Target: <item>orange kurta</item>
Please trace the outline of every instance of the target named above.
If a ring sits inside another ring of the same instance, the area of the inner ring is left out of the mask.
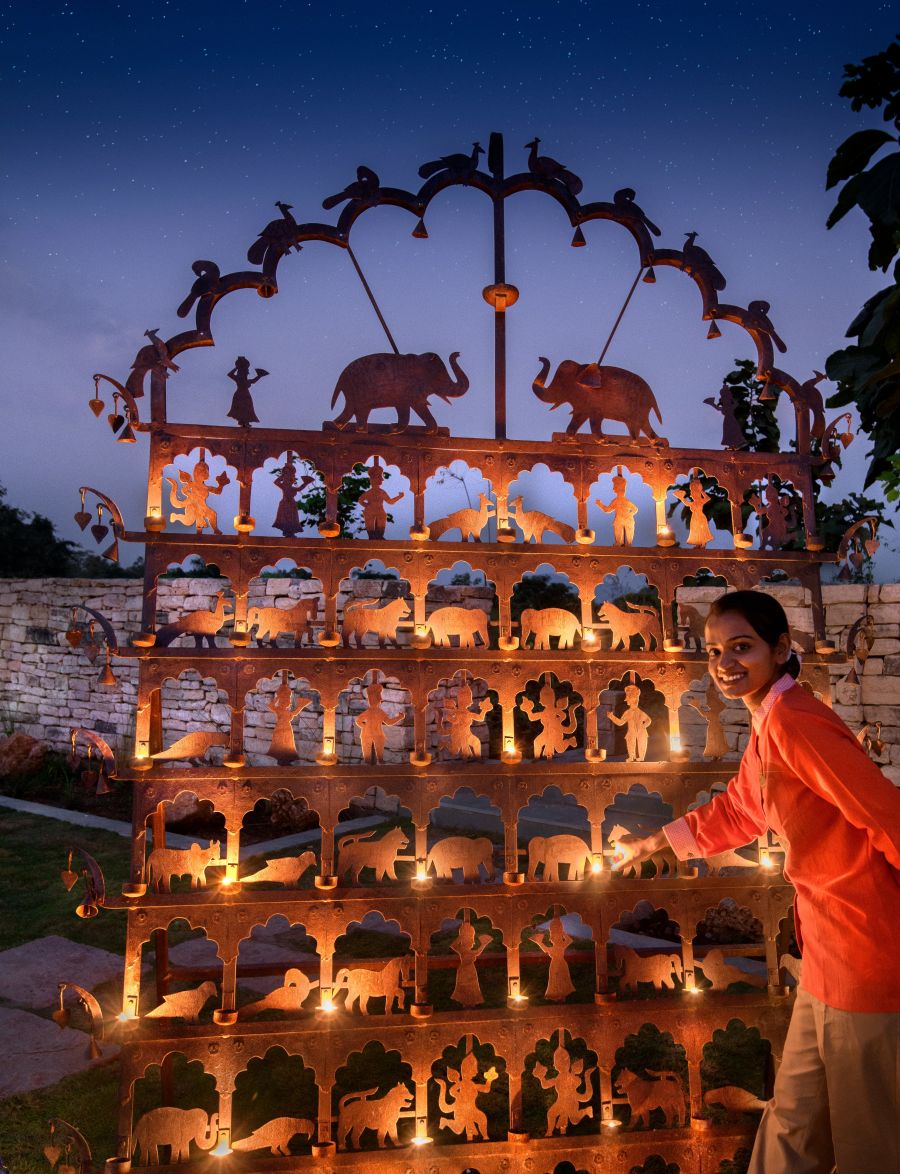
[[[666,827],[667,836],[679,858],[709,856],[744,845],[770,828],[782,839],[786,850],[785,876],[795,886],[797,931],[803,955],[803,986],[811,995],[835,1009],[863,1012],[900,1011],[900,793],[870,760],[846,725],[826,706],[795,685],[778,692],[778,685],[763,704],[764,714],[754,727],[737,773],[724,794]]]

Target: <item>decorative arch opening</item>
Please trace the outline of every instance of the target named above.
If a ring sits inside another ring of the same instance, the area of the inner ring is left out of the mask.
[[[732,1018],[724,1029],[715,1029],[711,1039],[703,1046],[700,1070],[702,1090],[703,1112],[716,1124],[738,1121],[747,1124],[755,1120],[765,1107],[774,1076],[774,1066],[770,1042],[761,1036],[759,1029],[748,1025],[738,1018]]]
[[[547,1037],[537,1040],[533,1051],[526,1056],[522,1083],[523,1113],[526,1125],[532,1136],[577,1136],[597,1133],[599,1129],[599,1115],[596,1110],[599,1097],[598,1056],[581,1037],[574,1037],[561,1027]]]
[[[316,996],[310,994],[319,988],[320,960],[317,940],[302,923],[291,921],[286,915],[276,914],[254,925],[249,935],[240,940],[237,958],[237,1008],[239,1021],[276,1020],[301,1016],[311,1011]]]
[[[535,651],[566,650],[594,643],[593,633],[584,627],[584,611],[580,592],[565,573],[559,572],[549,563],[542,563],[532,572],[527,572],[513,587],[510,608],[513,625],[518,624],[520,648],[532,647]]]
[[[478,793],[467,787],[460,787],[450,796],[443,796],[437,807],[431,809],[429,816],[426,872],[437,879],[460,883],[473,882],[494,883],[497,865],[501,864],[505,833],[500,808],[492,803],[488,794]]]
[[[283,668],[271,676],[260,677],[244,696],[244,748],[251,765],[287,767],[299,761],[310,763],[314,762],[322,744],[323,710],[319,692],[312,687],[308,679]]]
[[[254,1057],[236,1077],[233,1101],[233,1134],[230,1147],[239,1152],[254,1152],[261,1156],[285,1157],[309,1154],[317,1133],[318,1091],[314,1069],[306,1065],[301,1056],[288,1053],[284,1047],[273,1046],[261,1058]]]
[[[219,1100],[214,1077],[205,1071],[200,1061],[189,1061],[182,1052],[170,1052],[163,1060],[161,1065],[149,1065],[132,1086],[133,1105],[132,1157],[138,1165],[172,1164],[189,1161],[212,1149],[218,1138],[218,1108]],[[172,1105],[164,1104],[163,1083],[171,1090]]]
[[[616,1050],[611,1076],[613,1091],[614,1116],[630,1130],[684,1127],[689,1124],[688,1079],[687,1059],[684,1047],[676,1042],[669,1031],[660,1031],[654,1024],[644,1023],[635,1034],[626,1035],[623,1045]]]
[[[577,912],[567,912],[563,905],[554,904],[544,912],[533,914],[528,925],[522,928],[519,946],[523,990],[529,1000],[538,1004],[591,1003],[596,987],[596,954],[593,930]]]
[[[429,692],[426,714],[426,742],[439,760],[461,759],[467,761],[499,757],[502,737],[497,691],[489,688],[487,680],[465,669],[460,669],[450,677],[441,678],[436,687]]]
[[[635,572],[629,565],[622,565],[613,574],[607,574],[595,589],[592,605],[592,613],[596,636],[603,650],[627,652],[661,650],[663,646],[661,622],[661,602],[658,587],[650,583],[646,575]]]
[[[494,583],[488,579],[484,571],[461,559],[438,572],[428,585],[425,597],[425,630],[416,634],[437,647],[478,648],[486,649],[496,644],[495,628],[499,611],[499,603]]]
[[[175,677],[169,676],[162,681],[159,692],[162,732],[162,749],[150,756],[155,763],[179,765],[196,761],[221,765],[226,757],[230,746],[232,713],[228,695],[212,675],[205,675],[194,669],[185,669]]]
[[[515,528],[517,541],[525,543],[572,544],[576,541],[576,531],[578,527],[578,505],[572,484],[559,471],[553,470],[545,463],[541,462],[519,472],[508,488],[508,523]],[[552,513],[545,512],[549,502]]]
[[[455,459],[437,470],[426,482],[425,495],[426,516],[431,517],[427,525],[430,540],[448,539],[454,541],[496,541],[496,509],[492,484],[479,467],[469,465],[465,460]]]
[[[608,975],[616,980],[616,994],[618,999],[645,998],[660,995],[674,995],[684,988],[684,971],[681,947],[681,932],[678,923],[671,918],[666,908],[657,908],[648,900],[639,900],[632,910],[623,910],[609,932],[608,953],[612,957]]]
[[[591,827],[587,810],[572,794],[564,794],[558,786],[551,785],[538,795],[531,796],[526,805],[519,809],[517,819],[519,856],[527,858],[527,876],[529,880],[541,879],[552,881],[563,879],[579,880],[593,871],[594,857],[591,846]]]
[[[584,718],[583,695],[574,689],[570,681],[560,679],[554,672],[542,672],[538,678],[529,680],[516,698],[515,723],[515,742],[530,758],[558,758],[575,759],[584,743]]]
[[[164,512],[168,527],[177,525],[194,530],[199,535],[208,530],[211,534],[234,533],[239,511],[239,472],[224,456],[206,447],[196,447],[187,453],[179,453],[163,471],[163,480],[168,491],[168,510]]]
[[[650,677],[642,677],[633,670],[628,670],[622,678],[613,680],[600,692],[597,713],[599,746],[605,748],[607,759],[630,762],[664,761],[670,758],[669,715],[665,697]]]
[[[473,908],[462,908],[451,918],[445,918],[430,938],[428,965],[428,985],[429,1001],[438,1010],[456,1010],[482,1006],[498,1007],[506,1004],[508,992],[506,969],[506,950],[501,932],[487,916],[479,916]]]
[[[311,886],[314,873],[318,871],[318,855],[321,843],[319,813],[311,809],[304,795],[295,796],[290,788],[278,788],[267,798],[260,799],[244,817],[241,832],[241,883],[258,887],[306,888]]]
[[[490,1042],[482,1042],[477,1035],[467,1034],[455,1044],[448,1045],[431,1067],[431,1077],[428,1083],[428,1111],[430,1130],[441,1145],[490,1141],[506,1137],[509,1119],[509,1085],[505,1061]]]
[[[373,1040],[367,1043],[362,1050],[351,1053],[344,1064],[337,1069],[332,1094],[332,1112],[336,1121],[335,1138],[338,1149],[344,1151],[385,1149],[407,1144],[414,1132],[415,1098],[411,1064],[404,1062],[399,1051],[385,1049],[381,1043]]]
[[[411,937],[396,920],[387,921],[380,912],[374,910],[364,915],[360,922],[351,922],[335,940],[333,960],[334,971],[333,1002],[346,1012],[361,1015],[390,1015],[404,1012],[414,987]]]
[[[354,677],[340,694],[336,710],[336,727],[339,757],[343,763],[372,765],[406,763],[413,747],[414,725],[411,693],[395,676],[386,674],[377,669],[370,669],[362,677]]]
[[[382,787],[372,786],[360,795],[351,797],[348,806],[340,812],[334,831],[337,851],[336,873],[340,883],[355,886],[372,883],[379,884],[410,881],[415,870],[415,831],[410,810],[402,804],[399,796],[388,794]]]

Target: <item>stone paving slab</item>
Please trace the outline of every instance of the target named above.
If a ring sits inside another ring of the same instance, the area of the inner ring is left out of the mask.
[[[87,1033],[70,1028],[60,1028],[56,1023],[26,1011],[13,1008],[0,1008],[0,1037],[6,1041],[13,1061],[0,1066],[0,1099],[52,1085],[66,1077],[103,1063],[119,1053],[119,1045],[106,1040],[100,1042],[102,1058],[94,1062],[89,1057],[89,1038]]]
[[[121,956],[102,949],[73,942],[56,935],[48,935],[0,953],[0,998],[19,1006],[34,1009],[46,1009],[58,1003],[58,982],[67,981],[75,983],[91,991],[100,984],[123,977],[124,961]]]

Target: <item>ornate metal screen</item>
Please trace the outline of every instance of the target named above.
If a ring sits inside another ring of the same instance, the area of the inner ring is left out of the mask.
[[[815,377],[802,384],[773,364],[778,339],[763,301],[744,308],[718,300],[726,281],[690,232],[682,249],[663,248],[629,188],[607,201],[579,203],[580,179],[530,143],[527,170],[506,177],[501,136],[493,134],[483,171],[480,146],[424,164],[418,193],[384,187],[369,168],[324,207],[343,205],[336,225],[297,222],[286,203],[248,251],[253,270],[223,274],[212,261],[195,262],[196,280],[177,313],[196,324],[165,341],[151,330],[125,382],[97,374],[96,413],[104,381],[115,391],[110,423],[121,442],[150,437],[145,529],[132,532],[109,497],[84,486],[79,520],[103,542],[146,542],[143,631],[130,648],[107,646],[139,665],[135,755],[118,776],[134,780],[132,881],[115,897],[94,876],[85,899],[127,914],[119,1150],[108,1169],[134,1169],[214,1155],[241,1169],[482,1171],[645,1170],[718,1171],[752,1135],[788,1020],[790,888],[781,877],[778,844],[768,841],[690,869],[662,855],[638,877],[611,873],[616,837],[680,815],[730,777],[721,701],[706,677],[702,600],[684,598],[686,582],[757,586],[776,568],[803,586],[814,617],[803,682],[829,695],[811,473],[837,458],[840,436],[826,427]],[[644,282],[667,265],[695,284],[711,338],[725,319],[752,338],[767,399],[785,392],[796,413],[796,449],[778,454],[749,452],[727,383],[714,405],[724,416],[722,452],[670,448],[652,389],[635,373],[597,363],[542,359],[528,395],[571,410],[571,422],[552,442],[506,439],[506,317],[519,295],[505,275],[504,200],[527,189],[553,197],[581,246],[588,221],[613,220],[634,239]],[[237,359],[229,425],[170,423],[165,392],[185,351],[213,344],[213,309],[240,288],[273,297],[289,253],[311,239],[348,251],[387,333],[390,350],[354,360],[336,380],[340,414],[316,432],[258,426],[251,387],[267,373]],[[400,355],[349,244],[355,221],[385,203],[408,211],[421,238],[430,201],[452,184],[473,186],[493,202],[495,281],[483,291],[495,320],[495,437],[453,438],[431,416],[429,397],[461,398],[470,384],[458,356]],[[194,556],[217,577],[206,607],[158,614],[166,573]],[[573,525],[527,504],[518,479],[539,464],[562,476],[574,500]],[[448,513],[434,479],[456,459],[478,468],[490,487],[477,504]],[[166,840],[166,817],[187,794],[209,825],[188,840]],[[635,546],[635,478],[653,492],[655,545]],[[569,591],[559,607],[521,588],[548,561]],[[638,598],[598,598],[597,588],[625,562],[645,585]],[[360,535],[341,538],[342,490],[358,477]],[[482,589],[446,590],[446,574],[462,559],[483,573]],[[288,811],[284,842],[255,853],[260,823]],[[413,508],[408,537],[387,537],[390,510],[405,496]],[[706,719],[706,747],[683,749],[682,722]],[[733,533],[727,548],[711,548],[713,508]],[[254,516],[275,508],[274,536],[260,536]],[[375,560],[394,574],[374,581],[355,574]],[[396,424],[369,424],[371,411],[395,408]],[[286,580],[265,578],[286,558],[298,571]],[[309,526],[311,490],[318,491],[319,527]],[[593,500],[604,513],[596,533],[588,524]],[[237,489],[234,521],[222,503]]]

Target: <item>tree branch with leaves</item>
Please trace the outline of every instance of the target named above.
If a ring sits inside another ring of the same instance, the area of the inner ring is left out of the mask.
[[[855,207],[867,215],[872,242],[868,254],[869,269],[886,272],[900,249],[900,150],[892,150],[873,163],[873,159],[889,144],[900,143],[900,40],[895,39],[884,52],[864,59],[861,64],[845,66],[845,82],[838,93],[849,100],[854,111],[883,108],[883,120],[892,124],[893,131],[873,128],[855,132],[841,144],[828,167],[826,189],[844,182],[826,225],[830,229]],[[881,482],[890,501],[900,500],[900,262],[893,269],[894,283],[868,299],[847,330],[847,336],[858,342],[833,353],[826,362],[826,373],[840,388],[828,401],[829,407],[857,406],[862,427],[873,441],[865,487]]]

